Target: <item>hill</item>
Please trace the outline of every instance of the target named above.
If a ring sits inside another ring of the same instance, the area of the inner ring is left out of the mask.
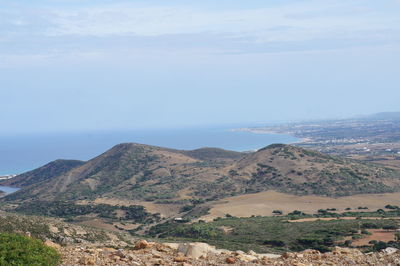
[[[400,120],[400,112],[384,112],[380,113],[376,113],[371,115],[361,117],[361,119],[370,120]]]
[[[255,153],[250,154],[235,162],[231,168],[235,175],[241,177],[249,177],[245,185],[248,191],[255,192],[266,190],[266,188],[274,189],[283,192],[288,192],[294,194],[310,194],[330,196],[346,196],[354,194],[390,192],[398,191],[400,187],[400,176],[399,172],[380,166],[336,156],[332,156],[298,147],[279,144],[275,144],[262,149]]]
[[[20,200],[35,198],[42,200],[71,200],[94,199],[98,197],[113,197],[127,199],[160,200],[180,198],[183,194],[182,190],[191,187],[197,187],[202,184],[212,182],[219,178],[221,174],[218,170],[225,166],[226,162],[232,160],[200,160],[193,157],[210,157],[203,151],[193,151],[189,152],[131,143],[118,145],[101,155],[69,171],[44,182],[39,182],[10,195],[5,199]],[[215,153],[211,156],[215,157]]]
[[[52,178],[63,174],[74,168],[84,164],[84,161],[72,160],[56,160],[49,163],[39,168],[22,174],[17,176],[10,179],[0,181],[0,185],[4,186],[8,186],[21,188],[26,187],[48,180]]]
[[[12,178],[9,184],[23,184],[23,189],[4,198],[3,200],[16,202],[29,200],[44,201],[65,200],[69,201],[92,200],[99,198],[114,198],[126,200],[151,201],[162,203],[188,203],[209,201],[236,195],[271,190],[301,195],[312,194],[330,196],[340,196],[356,194],[391,192],[400,191],[400,173],[385,167],[327,155],[297,147],[279,144],[269,146],[256,152],[248,154],[231,152],[215,149],[203,149],[192,151],[184,151],[131,143],[118,145],[99,156],[85,163],[76,162],[76,166],[68,171],[64,163],[60,163],[60,169],[54,169],[48,165],[18,177],[14,183]],[[32,177],[23,181],[22,176]]]
[[[224,149],[205,147],[207,148],[202,148],[194,150],[188,151],[184,151],[183,153],[187,155],[196,159],[203,160],[220,160],[233,159],[237,159],[243,157],[244,155],[243,153],[239,152],[224,150]]]

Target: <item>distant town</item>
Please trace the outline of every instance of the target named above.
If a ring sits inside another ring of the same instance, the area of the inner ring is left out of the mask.
[[[292,135],[302,140],[294,144],[299,146],[316,150],[329,154],[345,156],[357,159],[361,159],[371,161],[378,161],[387,165],[392,165],[397,166],[400,161],[400,113],[382,113],[374,115],[352,119],[313,121],[258,127],[236,129],[236,131],[243,131],[257,133],[271,133]]]
[[[4,175],[0,176],[0,180],[5,180],[10,179],[18,175],[13,174],[15,175]]]

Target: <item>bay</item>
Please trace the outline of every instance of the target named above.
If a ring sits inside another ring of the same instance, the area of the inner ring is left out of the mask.
[[[46,134],[34,135],[0,136],[0,175],[17,174],[25,172],[36,168],[56,159],[65,159],[88,160],[99,155],[119,143],[130,142],[152,145],[170,148],[187,150],[205,147],[214,147],[237,151],[251,151],[259,149],[274,143],[293,143],[299,140],[292,136],[273,134],[256,134],[248,132],[236,132],[226,128],[208,127],[210,128],[172,129],[164,130],[143,130],[112,132],[91,132]]]

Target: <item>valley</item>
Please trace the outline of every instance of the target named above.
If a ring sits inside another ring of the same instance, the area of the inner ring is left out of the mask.
[[[400,193],[374,194],[364,194],[334,198],[311,195],[303,196],[292,195],[273,191],[267,191],[254,194],[249,194],[226,198],[214,204],[207,215],[200,218],[204,220],[210,221],[218,217],[223,217],[228,214],[238,217],[250,217],[254,215],[259,216],[273,216],[276,209],[285,214],[298,210],[311,214],[317,214],[319,209],[336,209],[335,212],[339,213],[351,210],[356,212],[361,211],[358,207],[367,208],[371,211],[376,211],[384,206],[391,204],[400,206]]]

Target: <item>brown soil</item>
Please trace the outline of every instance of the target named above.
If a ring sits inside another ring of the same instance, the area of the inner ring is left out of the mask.
[[[389,231],[381,229],[369,229],[367,230],[373,234],[371,235],[366,235],[365,238],[354,240],[353,239],[352,246],[356,247],[357,246],[361,246],[370,245],[369,242],[369,241],[373,240],[387,242],[396,240],[395,239],[395,231]]]

